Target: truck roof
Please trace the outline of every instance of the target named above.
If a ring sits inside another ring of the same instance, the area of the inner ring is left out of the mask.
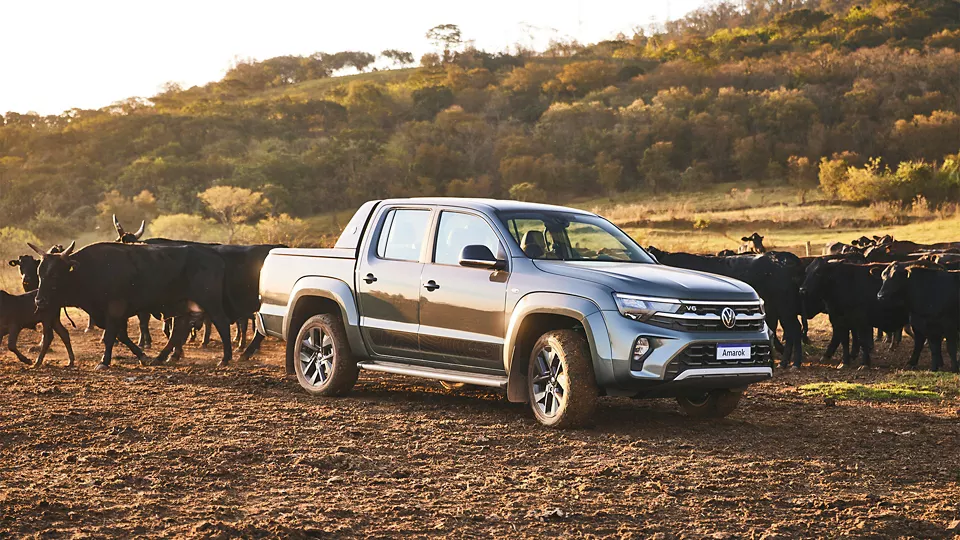
[[[528,210],[561,211],[570,213],[591,214],[590,212],[568,207],[510,200],[475,198],[441,197],[417,197],[413,198],[390,199],[382,201],[383,204],[401,204],[405,202],[424,204],[432,204],[459,207],[484,211],[519,211]]]

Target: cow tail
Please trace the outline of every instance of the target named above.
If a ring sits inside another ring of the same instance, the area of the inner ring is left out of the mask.
[[[65,306],[61,309],[63,309],[64,314],[74,329],[77,329],[77,325],[75,323],[71,318],[69,315],[67,308]]]

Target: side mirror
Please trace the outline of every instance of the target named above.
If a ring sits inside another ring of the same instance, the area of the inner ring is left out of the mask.
[[[459,265],[472,268],[482,268],[496,270],[505,268],[505,261],[498,260],[486,245],[467,245],[462,250],[459,257]]]

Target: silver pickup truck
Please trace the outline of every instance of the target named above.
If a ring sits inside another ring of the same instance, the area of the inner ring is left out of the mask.
[[[499,200],[427,198],[369,201],[358,210],[332,249],[276,249],[270,253],[261,272],[259,332],[286,340],[286,368],[309,394],[340,395],[354,387],[360,369],[421,377],[441,381],[448,387],[466,384],[504,388],[510,402],[529,402],[537,421],[552,427],[580,427],[590,422],[600,396],[675,397],[690,416],[723,417],[735,409],[746,386],[771,377],[773,363],[762,301],[750,286],[730,278],[663,266],[616,226],[595,214],[563,207]]]

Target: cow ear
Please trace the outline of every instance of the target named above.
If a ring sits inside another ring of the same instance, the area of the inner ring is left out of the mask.
[[[885,268],[881,267],[871,267],[869,271],[870,275],[876,277],[881,276]]]
[[[17,260],[11,260],[7,263],[12,267],[20,266],[19,265],[19,261]]]
[[[746,242],[750,240],[750,238],[745,236],[746,237],[742,237],[741,240],[742,241]]]

